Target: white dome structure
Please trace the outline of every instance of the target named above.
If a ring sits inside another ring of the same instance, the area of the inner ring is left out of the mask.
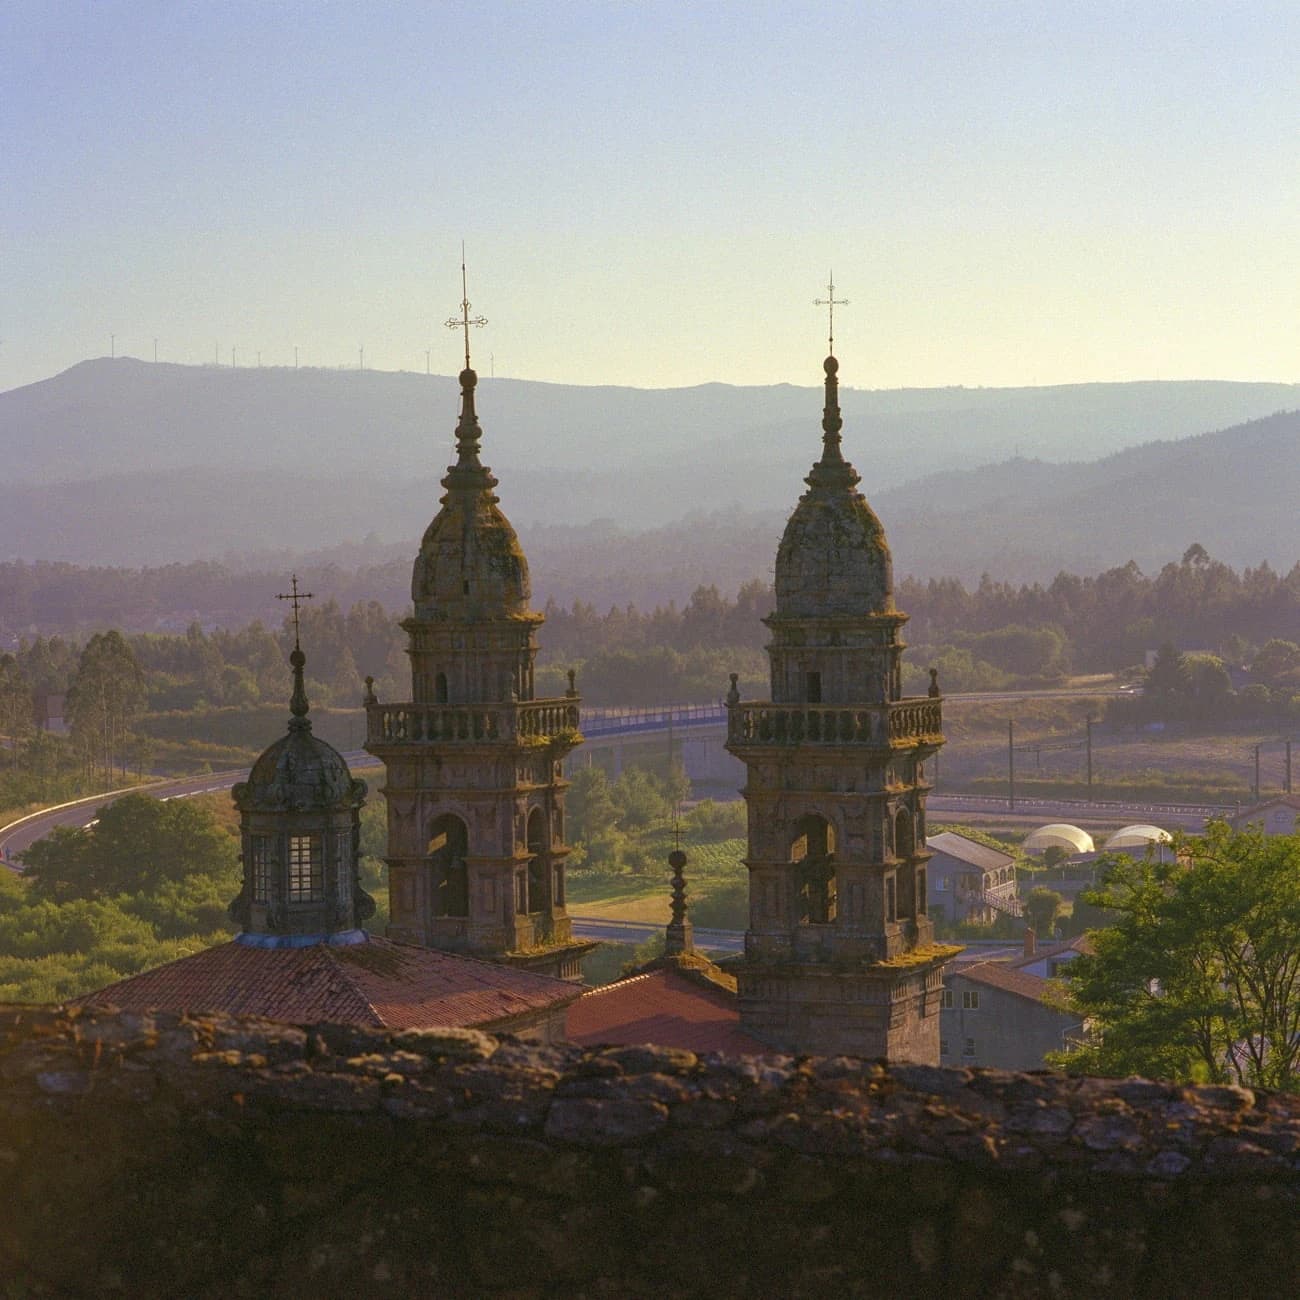
[[[1095,851],[1095,845],[1091,836],[1085,831],[1074,825],[1062,823],[1054,823],[1046,825],[1031,833],[1024,841],[1022,847],[1027,852],[1034,853],[1043,851],[1050,847],[1062,847],[1073,853],[1086,853]]]
[[[1122,828],[1107,838],[1103,846],[1107,850],[1115,850],[1140,847],[1153,843],[1172,843],[1172,835],[1161,828],[1148,824],[1133,824]]]

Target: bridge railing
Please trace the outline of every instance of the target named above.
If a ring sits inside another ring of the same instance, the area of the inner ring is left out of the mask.
[[[727,711],[722,704],[706,704],[633,709],[584,709],[582,730],[585,737],[592,739],[603,736],[635,734],[639,732],[722,725],[726,723]]]

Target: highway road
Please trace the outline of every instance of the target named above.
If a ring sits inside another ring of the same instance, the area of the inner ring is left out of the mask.
[[[1207,817],[1231,813],[1234,809],[1210,805],[1092,802],[1077,800],[1016,799],[1014,815],[1029,821],[1096,820],[1127,822],[1154,822],[1169,828],[1201,830]],[[15,868],[14,857],[57,826],[85,826],[93,820],[99,807],[132,790],[117,790],[45,809],[0,828],[0,861]],[[247,770],[241,769],[195,777],[161,781],[133,789],[164,799],[225,791],[247,777]],[[934,794],[928,803],[932,814],[1006,817],[1011,811],[1004,797]],[[373,758],[361,749],[343,754],[349,764],[357,768],[373,763]],[[1035,692],[1031,694],[1050,695],[1054,692]],[[978,698],[998,699],[992,694]]]
[[[648,923],[608,920],[603,918],[575,915],[571,917],[575,934],[579,937],[628,944],[639,944],[654,936],[663,934],[667,923],[668,897],[665,889],[665,922],[660,925]],[[695,928],[694,941],[696,948],[712,953],[727,954],[744,951],[744,932]]]

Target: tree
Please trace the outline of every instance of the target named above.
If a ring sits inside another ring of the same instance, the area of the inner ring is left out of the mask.
[[[118,766],[118,757],[130,723],[143,707],[145,700],[144,677],[133,652],[120,633],[115,629],[93,636],[83,649],[67,700],[67,709],[74,737],[87,746],[87,752],[98,756],[100,765],[109,774]]]
[[[619,829],[626,831],[642,829],[666,818],[670,812],[670,806],[662,791],[660,784],[649,771],[638,767],[627,767],[610,789],[610,793],[616,810]]]
[[[12,654],[5,654],[0,657],[0,736],[10,764],[15,761],[20,744],[33,730],[33,700],[29,683],[18,662]]]
[[[1101,889],[1084,893],[1086,901],[1112,910],[1115,925],[1091,933],[1095,952],[1070,962],[1066,978],[1070,1006],[1090,1023],[1092,1040],[1079,1050],[1062,1054],[1057,1063],[1082,1072],[1200,1079],[1296,1090],[1300,1045],[1300,837],[1233,831],[1224,823],[1211,823],[1203,837],[1178,841],[1173,862],[1144,859],[1116,860]]]
[[[580,769],[573,774],[566,798],[566,807],[568,819],[568,837],[572,842],[589,840],[594,836],[613,827],[617,814],[606,775],[602,768],[592,765]]]
[[[59,902],[75,899],[96,899],[156,890],[169,881],[180,881],[192,876],[222,876],[228,874],[236,857],[235,842],[208,811],[185,800],[159,801],[144,795],[130,793],[101,808],[95,822],[82,829],[59,828],[29,847],[21,856],[34,897]]]
[[[1147,701],[1164,706],[1178,705],[1186,695],[1188,684],[1187,669],[1185,659],[1170,643],[1161,645],[1147,674],[1144,694]]]
[[[1062,895],[1056,891],[1040,886],[1030,890],[1024,902],[1024,914],[1027,921],[1038,935],[1046,937],[1052,934],[1063,905]]]

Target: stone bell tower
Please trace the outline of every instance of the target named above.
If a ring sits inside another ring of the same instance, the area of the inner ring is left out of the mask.
[[[424,535],[412,575],[413,616],[405,621],[413,684],[409,702],[380,704],[367,685],[367,749],[386,765],[391,939],[465,953],[576,980],[580,978],[580,960],[595,944],[574,941],[565,903],[564,756],[581,741],[577,690],[552,700],[534,698],[536,632],[544,618],[531,609],[527,562],[515,532],[498,505],[497,480],[478,458],[481,433],[475,409],[476,375],[469,362],[467,299],[462,304],[466,366],[459,376],[462,406],[456,433],[457,460],[444,477],[441,508]]]
[[[943,743],[938,687],[927,698],[901,698],[902,615],[893,604],[891,558],[882,526],[857,488],[859,476],[841,453],[836,358],[826,357],[822,454],[786,527],[775,561],[775,610],[768,618],[771,701],[742,704],[733,677],[728,702],[728,749],[747,766],[749,916],[744,964],[737,968],[742,1029],[783,1050],[938,1063],[941,967],[959,949],[935,945],[927,911],[925,827],[926,764]]]

